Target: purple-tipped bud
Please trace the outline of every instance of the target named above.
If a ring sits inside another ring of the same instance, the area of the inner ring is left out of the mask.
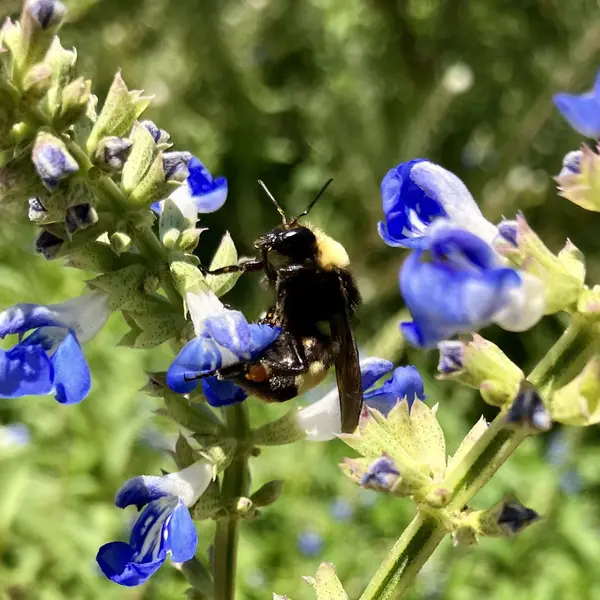
[[[39,176],[42,182],[46,188],[52,191],[58,186],[59,181],[69,176],[78,171],[79,166],[75,159],[71,156],[62,142],[50,134],[42,132],[37,137],[32,153],[32,160]]]
[[[498,230],[501,237],[515,247],[518,247],[518,222],[515,220],[502,220],[498,226]]]
[[[565,155],[562,165],[562,169],[558,176],[559,177],[566,175],[576,175],[581,173],[581,162],[583,154],[582,150],[574,150],[576,151],[571,151]]]
[[[66,212],[65,219],[66,230],[70,235],[77,231],[85,229],[98,221],[98,216],[96,211],[91,204],[86,203],[69,207]]]
[[[55,258],[58,254],[64,242],[64,240],[47,230],[42,230],[39,234],[35,242],[35,250],[49,260]]]
[[[61,23],[66,12],[66,8],[64,4],[56,0],[29,0],[25,6],[25,10],[35,21],[43,31],[44,30],[55,27]]]
[[[508,529],[511,534],[516,534],[540,518],[535,511],[524,506],[519,502],[515,500],[513,501],[506,501],[498,518],[498,525]]]
[[[149,120],[140,121],[140,125],[146,128],[149,133],[150,133],[156,144],[164,144],[169,143],[171,138],[168,132],[159,128],[153,121]]]
[[[130,153],[132,146],[132,141],[126,138],[114,136],[109,136],[100,140],[93,156],[94,162],[100,168],[107,171],[120,171],[123,167]]]
[[[165,179],[168,181],[177,181],[184,182],[189,175],[188,164],[192,157],[191,153],[183,151],[178,151],[174,152],[167,152],[163,154],[163,168],[165,175]]]
[[[400,477],[400,473],[395,463],[392,458],[385,454],[374,461],[369,467],[366,473],[361,479],[359,483],[361,486],[376,489],[390,491],[394,486]]]
[[[437,344],[440,354],[438,366],[438,370],[441,374],[448,375],[460,371],[464,368],[464,361],[466,346],[463,342],[457,341],[444,341]]]
[[[545,407],[538,391],[531,383],[524,381],[521,384],[520,390],[506,417],[507,422],[513,425],[527,428],[537,432],[542,432],[549,431],[552,426],[552,421],[550,415]]]
[[[48,212],[43,205],[39,197],[33,197],[28,200],[29,209],[28,210],[28,217],[31,222],[38,223],[44,219]]]

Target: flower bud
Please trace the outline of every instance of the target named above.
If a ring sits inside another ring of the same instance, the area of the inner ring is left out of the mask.
[[[44,131],[40,131],[36,138],[32,153],[32,160],[39,176],[43,184],[48,190],[53,191],[58,185],[59,181],[68,177],[79,170],[79,165],[67,150],[65,144],[59,139],[51,134]]]
[[[100,140],[94,152],[93,159],[94,164],[105,171],[112,172],[120,171],[123,167],[130,153],[132,145],[132,141],[126,138],[114,136],[109,136]]]
[[[98,222],[98,215],[94,207],[91,204],[85,203],[69,207],[66,212],[65,219],[65,225],[67,233],[72,234],[79,230],[87,229],[90,226]]]
[[[35,242],[35,248],[36,252],[41,253],[46,259],[50,260],[57,257],[64,243],[64,240],[48,230],[42,229],[38,235]]]
[[[142,96],[140,91],[129,91],[120,74],[117,72],[107,95],[104,105],[90,134],[87,141],[87,147],[88,153],[93,154],[99,141],[103,138],[109,136],[124,137],[128,135],[137,118],[149,104],[150,98]]]
[[[44,59],[44,63],[52,70],[52,80],[51,85],[44,99],[44,105],[48,113],[54,117],[58,114],[62,101],[62,94],[64,89],[69,83],[73,76],[77,55],[75,49],[69,50],[63,48],[58,38],[55,38],[50,47]]]
[[[579,426],[588,426],[600,422],[600,357],[594,357],[587,364],[579,375],[566,385],[553,393],[548,403],[548,409],[553,420],[565,424]]]
[[[44,96],[49,89],[52,81],[52,71],[50,67],[43,63],[38,63],[28,70],[23,80],[23,91],[28,98],[39,99]]]
[[[170,146],[170,142],[171,138],[168,132],[159,128],[153,121],[149,120],[144,120],[139,122],[151,135],[156,145]]]
[[[528,431],[533,433],[537,433],[549,431],[552,426],[552,421],[550,416],[543,403],[539,393],[533,385],[526,380],[521,383],[519,392],[515,400],[508,411],[506,418],[506,422],[516,427],[523,428]]]
[[[221,437],[218,441],[208,446],[201,448],[196,454],[203,458],[213,466],[215,476],[226,468],[230,464],[234,457],[237,448],[238,442],[235,438],[225,437]],[[198,441],[198,436],[194,438]]]
[[[184,151],[178,151],[176,152],[166,152],[162,154],[163,164],[163,170],[165,174],[165,179],[169,181],[174,181],[183,182],[187,179],[189,172],[187,167],[188,163],[192,157],[191,153]]]
[[[130,236],[126,233],[117,231],[112,233],[109,238],[110,245],[114,252],[118,255],[128,251],[131,247],[133,242]]]
[[[509,498],[504,500],[491,509],[483,511],[478,511],[479,533],[486,536],[503,537],[511,537],[541,518],[534,510],[525,507],[517,499]]]
[[[86,112],[91,94],[91,80],[86,80],[82,77],[79,77],[65,86],[62,91],[60,109],[56,121],[57,128],[62,128],[67,127],[75,122]]]
[[[24,5],[20,20],[21,30],[21,36],[20,51],[15,57],[17,63],[21,69],[26,65],[32,65],[40,61],[46,53],[66,13],[66,9],[63,3],[56,0],[27,0]]]
[[[580,297],[577,306],[577,312],[590,320],[597,321],[600,317],[600,285],[596,285],[590,289],[586,287]]]
[[[582,145],[581,150],[569,152],[563,160],[563,168],[555,180],[557,182],[559,195],[587,210],[600,212],[600,156],[586,145]]]
[[[281,480],[274,480],[269,482],[268,482],[251,495],[250,499],[253,505],[259,508],[271,505],[278,500],[283,490],[284,482]]]
[[[468,342],[454,341],[443,341],[438,344],[440,355],[438,379],[450,379],[479,390],[484,400],[489,404],[496,406],[502,406],[513,400],[518,393],[520,384],[524,377],[523,373],[502,351],[499,347],[477,334],[473,334],[472,340]]]
[[[363,487],[379,490],[387,491],[391,491],[395,488],[397,483],[401,480],[400,473],[393,459],[388,455],[384,454],[379,458],[372,462],[365,473],[360,479],[359,484]]]
[[[499,225],[500,239],[495,241],[495,245],[498,252],[507,258],[525,272],[534,276],[543,283],[545,302],[545,314],[552,314],[572,307],[577,301],[583,290],[585,271],[582,261],[582,254],[569,241],[559,256],[554,255],[544,244],[534,231],[528,225],[523,215],[519,214],[516,221],[504,221]]]
[[[28,213],[28,217],[30,221],[35,223],[39,223],[43,222],[48,212],[45,208],[40,198],[36,197],[32,197],[34,198],[29,198],[28,202],[29,208]]]

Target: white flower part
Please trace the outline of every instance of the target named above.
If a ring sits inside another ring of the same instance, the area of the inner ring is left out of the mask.
[[[534,326],[543,316],[545,309],[545,303],[544,286],[542,281],[536,277],[523,271],[518,271],[522,281],[520,286],[509,290],[507,294],[508,302],[502,309],[495,314],[492,320],[506,330],[518,332],[527,330]]]
[[[192,197],[189,185],[183,184],[170,194],[169,198],[173,201],[187,220],[193,224],[197,221],[198,215],[197,205]]]
[[[105,324],[110,314],[108,306],[108,296],[101,292],[92,292],[55,305],[49,305],[47,308],[55,314],[57,319],[61,321],[68,328],[73,329],[80,344],[83,344],[92,339],[102,328]]]
[[[200,497],[206,490],[211,482],[214,478],[214,466],[208,463],[199,461],[184,469],[178,472],[172,473],[160,478],[161,479],[160,488],[170,495],[180,497],[185,505],[189,507],[195,504]]]
[[[336,387],[319,400],[299,410],[297,414],[297,423],[299,427],[305,431],[307,440],[312,441],[326,441],[331,440],[341,433],[341,415],[339,397],[338,391]]]
[[[454,174],[440,166],[428,161],[423,161],[414,165],[410,172],[410,177],[416,185],[424,191],[426,195],[438,202],[444,208],[450,222],[471,232],[490,244],[498,234],[498,229],[483,216],[477,204],[469,191],[462,181]]]

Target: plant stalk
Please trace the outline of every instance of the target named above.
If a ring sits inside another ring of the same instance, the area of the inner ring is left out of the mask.
[[[245,442],[250,431],[246,402],[229,406],[224,409],[226,425],[230,436],[238,440],[239,450],[230,465],[225,469],[221,491],[221,496],[224,506],[233,508],[238,498],[247,496],[250,483],[248,464],[248,454]],[[217,520],[214,550],[214,594],[215,600],[234,600],[239,534],[239,517],[233,512]]]
[[[401,598],[416,576],[448,531],[435,517],[418,513],[394,545],[359,600],[397,600]],[[460,511],[491,478],[530,433],[521,428],[505,428],[508,407],[504,407],[462,460],[447,476],[441,487],[451,491],[451,500],[446,509]],[[567,329],[529,375],[528,380],[539,389],[553,382],[563,384],[575,375],[597,350],[599,342],[595,332],[576,315]]]

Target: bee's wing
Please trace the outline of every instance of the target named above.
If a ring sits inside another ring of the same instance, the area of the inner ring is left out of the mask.
[[[358,351],[351,326],[349,308],[349,299],[342,281],[340,279],[340,289],[343,302],[339,309],[331,319],[330,324],[333,344],[339,347],[335,363],[336,376],[340,402],[341,416],[341,427],[343,433],[352,433],[358,425],[363,399],[360,367]]]

